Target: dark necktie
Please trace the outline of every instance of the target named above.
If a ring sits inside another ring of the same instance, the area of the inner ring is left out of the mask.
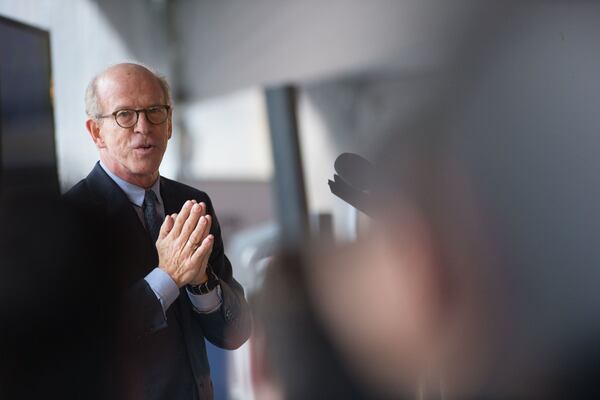
[[[162,222],[162,219],[158,212],[158,208],[157,206],[158,200],[156,194],[151,190],[146,190],[144,200],[142,206],[146,227],[154,243],[157,240]]]

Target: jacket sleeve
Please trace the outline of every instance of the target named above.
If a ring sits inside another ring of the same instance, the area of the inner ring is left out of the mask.
[[[129,335],[131,339],[138,339],[156,332],[167,327],[167,323],[162,306],[155,294],[149,285],[144,279],[141,279],[125,290],[123,301],[123,316],[122,314],[123,324],[128,328],[124,330]]]

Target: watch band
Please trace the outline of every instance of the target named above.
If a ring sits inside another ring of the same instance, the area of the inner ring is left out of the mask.
[[[200,285],[188,285],[188,290],[193,294],[199,295],[206,294],[213,290],[219,284],[219,280],[216,274],[212,270],[209,265],[207,269],[208,280]]]

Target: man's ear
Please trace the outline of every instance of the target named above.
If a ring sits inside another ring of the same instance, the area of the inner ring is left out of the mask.
[[[94,119],[89,118],[86,122],[86,128],[90,136],[98,149],[107,147],[101,134],[100,125],[98,121]]]
[[[168,140],[169,139],[172,137],[172,111],[171,111],[167,120]]]

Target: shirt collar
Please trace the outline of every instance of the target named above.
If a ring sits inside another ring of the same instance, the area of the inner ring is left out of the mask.
[[[130,202],[139,207],[142,207],[146,189],[130,183],[124,180],[117,176],[113,173],[100,161],[99,163],[102,168],[117,185],[121,188],[128,198]],[[153,191],[156,194],[159,204],[162,204],[162,199],[160,195],[160,178],[148,189]]]

